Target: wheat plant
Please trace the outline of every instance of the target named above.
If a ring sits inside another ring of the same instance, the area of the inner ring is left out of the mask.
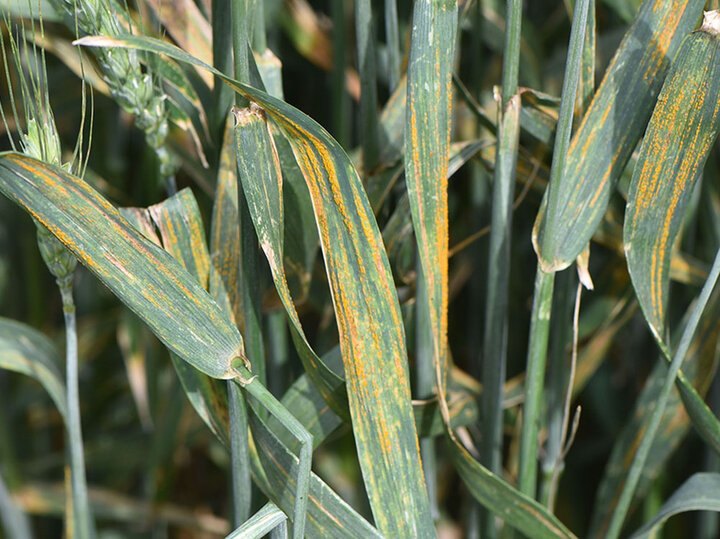
[[[11,0],[3,5],[2,123],[6,137],[0,159],[0,515],[6,537],[508,537],[718,536],[720,503],[720,383],[717,379],[720,329],[720,152],[720,17],[715,0],[460,1],[156,0]]]

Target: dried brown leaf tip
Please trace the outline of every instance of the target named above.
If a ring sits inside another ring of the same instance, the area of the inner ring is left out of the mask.
[[[714,35],[720,34],[720,11],[716,10],[710,11],[704,11],[704,18],[701,30]]]

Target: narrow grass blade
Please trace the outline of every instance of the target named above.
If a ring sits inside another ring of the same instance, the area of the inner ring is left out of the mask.
[[[257,414],[251,412],[250,417],[254,443],[251,447],[253,476],[257,484],[270,499],[287,514],[292,514],[295,501],[294,481],[298,464],[298,457],[280,441]],[[310,478],[308,504],[307,508],[308,514],[305,531],[306,536],[319,538],[330,537],[354,539],[359,537],[368,538],[383,537],[380,533],[346,503],[316,475],[311,472]]]
[[[541,240],[535,244],[544,271],[559,270],[569,266],[582,251],[599,225],[614,187],[645,128],[668,67],[682,40],[697,22],[704,4],[703,0],[645,0],[616,53],[569,148],[562,184],[557,186],[556,203],[553,210],[540,211],[535,226],[535,232]],[[552,231],[546,231],[548,218],[557,224]]]
[[[720,52],[720,12],[707,12],[704,27],[686,38],[673,62],[661,91],[644,139],[629,191],[624,228],[624,244],[628,267],[643,313],[656,339],[664,340],[670,277],[669,272],[672,246],[680,228],[685,211],[704,164],[720,130]]]
[[[269,502],[243,524],[232,532],[227,535],[226,539],[258,539],[264,537],[274,529],[286,521],[288,517],[274,503]]]
[[[435,377],[439,398],[444,399],[447,343],[448,267],[448,234],[447,178],[452,100],[452,68],[457,20],[457,2],[424,0],[415,3],[408,70],[405,139],[405,176],[411,212],[426,295],[426,302],[416,308],[425,311],[419,319],[427,318],[431,349],[429,354],[436,372]]]
[[[15,539],[31,539],[33,536],[31,530],[30,520],[25,512],[18,508],[11,496],[2,477],[0,477],[0,518],[4,530],[7,537],[11,537]]]
[[[575,537],[561,522],[544,507],[530,497],[523,494],[495,475],[479,463],[461,446],[454,442],[449,442],[449,448],[451,457],[459,475],[470,491],[474,498],[490,511],[504,519],[509,525],[530,537],[538,538]]]
[[[710,295],[720,276],[720,250],[718,250],[711,270],[707,280],[699,296],[690,313],[677,349],[674,354],[666,375],[660,395],[654,405],[653,411],[647,422],[643,437],[635,454],[615,510],[611,519],[607,536],[613,538],[617,537],[621,531],[622,525],[630,505],[637,484],[661,421],[672,388],[681,366],[687,354],[690,344]],[[709,413],[717,425],[718,421],[708,408]]]
[[[289,105],[251,87],[233,80],[203,64],[239,92],[258,104],[288,137],[311,194],[336,312],[355,439],[366,488],[378,527],[385,534],[403,533],[418,534],[428,533],[432,526],[417,447],[417,435],[412,415],[403,327],[396,293],[379,231],[359,177],[344,151],[321,126]],[[79,44],[101,46],[131,46],[163,54],[198,65],[203,63],[175,47],[160,41],[134,36],[120,39],[100,38],[84,38]],[[413,516],[411,522],[404,518],[405,514]]]
[[[58,366],[60,362],[57,350],[52,342],[44,335],[31,327],[16,321],[0,317],[0,368],[24,374],[32,377],[42,384],[65,421],[67,414],[66,395],[63,379]]]
[[[145,322],[166,346],[200,370],[213,377],[229,378],[234,376],[230,364],[233,358],[242,355],[242,338],[217,305],[190,274],[186,271],[167,253],[148,241],[123,218],[114,207],[81,180],[59,169],[17,154],[7,153],[0,156],[0,191],[31,214],[65,244],[68,249]]]
[[[656,516],[649,521],[632,535],[630,539],[643,539],[653,537],[659,534],[661,527],[671,516],[688,511],[698,511],[702,510],[720,512],[720,474],[714,473],[696,473],[684,482],[665,502]]]
[[[616,505],[627,474],[628,467],[645,431],[644,427],[659,397],[667,368],[664,362],[658,362],[648,377],[642,392],[637,400],[634,413],[617,438],[605,469],[605,473],[597,492],[594,513],[591,520],[589,537],[601,537],[605,535],[611,514]],[[706,395],[717,369],[716,347],[720,333],[720,288],[717,288],[709,301],[709,306],[683,364],[683,369],[689,381],[697,390],[700,396]],[[634,502],[644,495],[649,485],[667,464],[668,459],[683,440],[690,427],[690,421],[678,392],[671,392],[661,423],[663,427],[653,443],[647,458]]]

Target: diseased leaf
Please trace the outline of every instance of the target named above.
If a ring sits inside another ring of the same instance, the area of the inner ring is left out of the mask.
[[[555,230],[545,232],[547,193],[535,224],[535,247],[544,272],[558,271],[569,266],[582,251],[599,225],[615,185],[645,128],[670,63],[682,40],[695,25],[705,3],[701,0],[645,0],[610,64],[598,89],[569,148],[562,181],[558,187],[558,213],[553,220],[557,225]],[[543,237],[548,234],[550,242]]]
[[[384,533],[424,534],[432,529],[428,499],[419,458],[417,437],[411,406],[404,332],[398,301],[379,231],[357,172],[341,147],[321,126],[289,105],[251,87],[233,80],[173,46],[157,40],[135,36],[121,38],[94,37],[78,40],[78,44],[98,46],[123,46],[152,51],[207,68],[248,99],[260,105],[287,137],[303,172],[312,198],[337,319],[355,439],[366,488],[378,527]]]
[[[448,259],[449,225],[448,218],[447,181],[452,103],[452,70],[457,19],[457,1],[420,0],[414,4],[413,21],[407,85],[408,89],[405,125],[405,176],[419,260],[421,266],[426,303],[417,305],[425,314],[429,323],[432,364],[435,368],[438,395],[444,399],[447,353]]]
[[[106,200],[81,180],[55,167],[15,153],[5,153],[0,156],[0,191],[27,211],[48,229],[122,301],[142,319],[168,348],[209,376],[220,378],[234,378],[231,366],[232,359],[243,354],[242,340],[237,330],[220,308],[189,273],[182,268],[170,255],[146,239]]]
[[[642,144],[629,191],[624,223],[624,246],[630,274],[643,312],[653,333],[658,340],[664,340],[670,276],[669,272],[672,247],[697,180],[720,129],[720,53],[720,17],[717,12],[707,12],[704,27],[687,37],[674,61],[663,86]]]
[[[203,286],[207,287],[210,268],[210,259],[205,240],[204,228],[197,203],[190,189],[183,189],[175,195],[164,201],[147,209],[161,235],[164,249],[170,253],[189,272],[196,277]],[[224,384],[206,375],[171,353],[173,364],[187,396],[196,411],[214,433],[226,446],[230,448],[229,431],[228,393]]]

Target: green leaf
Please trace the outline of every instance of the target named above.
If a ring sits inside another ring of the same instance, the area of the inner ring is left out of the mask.
[[[418,451],[417,434],[412,414],[404,333],[396,291],[378,228],[358,174],[342,148],[319,124],[289,105],[251,87],[233,80],[168,43],[138,36],[119,38],[94,37],[77,40],[77,44],[99,46],[122,46],[152,51],[207,68],[244,96],[261,106],[288,138],[305,177],[312,199],[337,318],[350,407],[359,459],[374,517],[381,532],[391,535],[428,533],[433,529]]]
[[[60,360],[55,346],[45,335],[26,325],[16,321],[0,317],[0,368],[31,376],[43,385],[55,404],[63,419],[67,418],[66,396],[63,378],[58,368]]]
[[[0,191],[27,211],[47,228],[123,302],[141,318],[168,348],[209,376],[220,378],[234,378],[231,361],[243,353],[242,340],[237,330],[220,308],[189,273],[182,268],[169,254],[147,240],[106,200],[81,180],[57,168],[15,153],[6,153],[0,156]]]
[[[422,0],[415,3],[413,14],[413,27],[408,68],[405,138],[405,177],[422,274],[426,303],[417,305],[429,323],[430,355],[435,371],[438,395],[444,400],[447,356],[448,255],[449,229],[447,191],[447,179],[452,103],[452,70],[457,20],[457,2]]]
[[[501,516],[510,525],[529,537],[540,538],[575,537],[561,522],[544,507],[530,497],[521,493],[479,463],[460,445],[453,441],[449,441],[450,455],[461,478],[475,498],[484,506],[497,515]]]
[[[207,287],[210,265],[210,258],[204,235],[204,229],[198,205],[190,189],[184,189],[161,203],[148,207],[148,212],[156,225],[162,239],[163,247],[189,272],[196,277],[203,287]],[[229,427],[228,393],[224,384],[204,374],[172,353],[173,364],[187,396],[196,411],[218,438],[228,447],[230,446],[228,435]]]
[[[720,45],[719,28],[702,29],[691,34],[683,43],[664,83],[642,144],[629,191],[624,223],[624,244],[628,267],[642,310],[655,337],[664,341],[669,287],[671,250],[695,185],[720,128]]]
[[[670,62],[685,35],[693,29],[705,3],[701,0],[645,0],[616,53],[569,148],[562,180],[558,186],[557,215],[553,216],[554,230],[544,230],[548,217],[542,208],[535,223],[535,233],[541,241],[535,242],[539,259],[544,271],[558,271],[570,265],[585,247],[600,223],[614,187],[645,128]]]
[[[260,245],[268,260],[276,288],[289,320],[291,332],[296,348],[306,370],[326,400],[338,414],[347,415],[347,402],[343,380],[322,362],[310,345],[306,337],[292,299],[285,274],[283,251],[284,208],[282,198],[282,178],[279,159],[264,113],[258,106],[244,109],[234,109],[237,124],[235,128],[237,169]]]
[[[666,501],[655,516],[631,536],[632,539],[639,539],[651,537],[658,533],[664,522],[672,516],[683,512],[704,510],[720,512],[720,474],[714,473],[696,473],[683,483]]]
[[[251,447],[253,478],[263,492],[279,507],[287,514],[292,514],[295,501],[295,478],[297,474],[298,457],[279,440],[268,428],[262,419],[252,410],[249,415],[254,443]],[[308,511],[305,532],[308,537],[327,538],[325,537],[354,539],[359,537],[366,538],[381,537],[380,533],[346,503],[315,474],[311,473],[309,486]]]

